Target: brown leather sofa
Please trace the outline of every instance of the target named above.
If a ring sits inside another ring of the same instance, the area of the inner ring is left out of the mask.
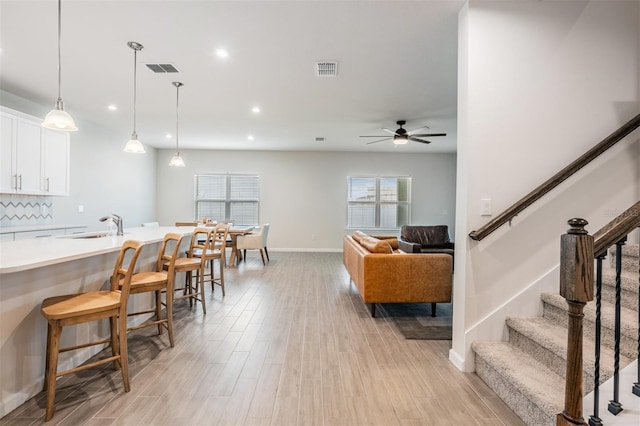
[[[375,303],[432,303],[432,316],[435,316],[435,303],[451,303],[453,263],[452,255],[438,253],[406,253],[399,249],[397,237],[373,237],[357,231],[343,238],[343,262],[357,288],[364,303],[370,303],[372,316],[375,316]]]

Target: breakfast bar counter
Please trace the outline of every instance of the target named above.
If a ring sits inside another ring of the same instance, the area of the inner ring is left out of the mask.
[[[106,289],[122,243],[126,240],[137,240],[145,244],[138,261],[137,271],[154,270],[158,250],[165,234],[171,232],[187,235],[192,233],[194,227],[143,227],[125,229],[123,236],[98,236],[94,233],[77,234],[52,237],[0,242],[0,417],[4,416],[42,390],[44,373],[47,324],[40,312],[40,304],[45,298],[59,295]],[[108,335],[108,323],[98,325],[82,324],[70,327],[62,335],[62,344],[66,346],[94,337]],[[62,370],[80,364],[102,349],[98,346],[61,354],[59,365]],[[147,309],[153,305],[151,294],[131,295],[130,302],[132,310]],[[190,238],[183,238],[183,245],[188,248]]]

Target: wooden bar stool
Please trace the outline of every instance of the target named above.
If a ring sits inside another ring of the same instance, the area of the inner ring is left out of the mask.
[[[158,254],[155,271],[135,273],[131,279],[130,289],[129,294],[138,294],[150,292],[155,292],[155,308],[142,311],[129,313],[128,316],[132,316],[153,313],[155,313],[155,320],[132,327],[128,327],[128,331],[132,331],[137,329],[157,325],[158,329],[158,334],[163,334],[163,327],[167,328],[169,338],[170,346],[174,348],[173,321],[172,314],[173,296],[173,292],[175,277],[174,266],[176,261],[183,236],[175,233],[168,233],[164,237]],[[166,292],[166,316],[163,318],[161,313],[163,292]],[[167,263],[167,271],[162,270]]]
[[[217,224],[212,233],[212,240],[210,245],[210,249],[204,252],[200,249],[194,250],[194,257],[205,257],[204,261],[208,261],[209,265],[209,273],[203,277],[203,282],[210,282],[213,294],[215,284],[221,286],[223,296],[225,296],[224,279],[224,266],[226,266],[226,256],[225,256],[229,225],[225,224]],[[219,266],[219,272],[218,277],[215,277],[214,268],[214,263],[217,258]]]
[[[63,376],[110,362],[114,362],[114,368],[121,368],[125,392],[129,392],[130,388],[128,372],[128,354],[126,333],[127,323],[127,303],[131,278],[142,247],[142,242],[128,240],[124,242],[118,256],[110,282],[110,290],[67,295],[48,298],[43,301],[41,311],[48,323],[46,358],[44,389],[47,393],[45,421],[49,421],[53,416],[57,377]],[[60,349],[60,339],[63,327],[97,320],[109,318],[110,322],[110,338]],[[107,358],[64,371],[57,372],[59,353],[105,343],[111,343],[112,356]],[[130,259],[127,268],[123,266],[125,257]]]
[[[204,294],[204,273],[206,266],[206,257],[198,257],[194,256],[194,252],[205,252],[210,251],[213,228],[196,227],[193,231],[187,257],[175,259],[174,269],[174,273],[185,272],[186,274],[184,287],[174,287],[173,301],[188,298],[191,308],[197,300],[202,304],[203,314],[206,314],[206,304]],[[164,262],[163,267],[167,271],[169,267],[169,262]],[[176,291],[182,291],[182,295],[178,296],[174,295]],[[195,285],[192,275],[195,270],[196,276]]]

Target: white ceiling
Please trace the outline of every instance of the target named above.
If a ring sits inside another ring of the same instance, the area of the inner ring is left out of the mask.
[[[145,47],[138,55],[137,103],[137,132],[143,144],[159,148],[172,148],[176,141],[165,136],[176,131],[176,90],[171,81],[185,83],[180,90],[180,148],[219,149],[368,151],[383,152],[456,152],[457,15],[463,0],[425,1],[132,1],[62,0],[62,98],[70,115],[122,130],[123,146],[133,129],[133,51],[126,42],[137,41]],[[53,108],[57,95],[57,0],[0,0],[0,89]],[[432,145],[411,142],[397,147],[390,141],[367,145],[361,135],[385,135],[382,126],[394,130],[398,119],[405,119],[408,131],[428,124],[431,132],[446,132],[448,136],[432,138]],[[339,61],[337,78],[321,78],[314,76],[315,61]],[[180,74],[153,74],[143,63],[174,63]],[[230,56],[223,61],[215,55],[216,48],[226,48]],[[260,115],[250,112],[254,104],[262,108]],[[116,112],[107,110],[109,103],[119,106]],[[325,137],[325,142],[316,142],[315,137]]]

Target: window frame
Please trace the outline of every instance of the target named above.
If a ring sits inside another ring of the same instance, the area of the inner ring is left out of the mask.
[[[403,224],[399,224],[396,220],[396,225],[391,227],[387,226],[381,226],[383,206],[406,206],[406,224],[411,224],[411,216],[412,180],[411,176],[405,175],[388,175],[384,176],[347,176],[347,211],[346,213],[347,229],[385,230],[400,230]],[[407,201],[388,201],[382,200],[382,180],[389,179],[402,179],[406,180],[407,190]],[[350,199],[353,179],[375,179],[375,196],[373,200],[360,200],[358,201]],[[374,205],[374,218],[372,227],[364,226],[357,226],[350,222],[351,219],[350,208],[357,205]]]
[[[214,220],[223,221],[232,221],[237,222],[237,220],[231,216],[234,204],[255,204],[256,214],[256,223],[239,224],[249,226],[258,226],[260,223],[260,178],[258,174],[236,173],[200,173],[194,175],[194,216],[197,221],[199,218],[199,204],[211,202],[214,203],[224,203],[224,218],[213,218]],[[200,177],[208,177],[206,176],[220,177],[224,178],[224,198],[208,197],[199,198],[198,190],[199,186],[198,181]],[[255,178],[256,185],[255,188],[257,196],[256,199],[250,198],[233,198],[232,183],[234,177],[240,177]]]

